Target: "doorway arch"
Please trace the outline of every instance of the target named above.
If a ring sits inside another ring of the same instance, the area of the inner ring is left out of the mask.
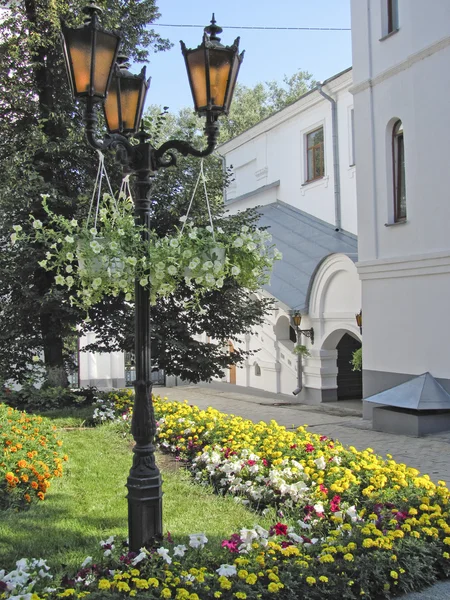
[[[354,351],[361,348],[361,341],[345,332],[336,346],[337,354],[337,400],[345,400],[362,399],[362,371],[354,371],[352,365],[352,359]]]

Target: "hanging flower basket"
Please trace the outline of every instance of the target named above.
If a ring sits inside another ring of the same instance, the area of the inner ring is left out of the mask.
[[[251,290],[256,290],[269,281],[270,274],[274,261],[280,259],[281,255],[271,243],[271,236],[264,230],[243,226],[239,232],[225,233],[220,227],[214,230],[211,226],[198,227],[188,220],[180,231],[175,229],[174,234],[159,238],[153,229],[147,241],[142,240],[141,229],[135,225],[132,202],[121,197],[118,207],[112,197],[104,193],[99,209],[97,227],[88,228],[75,220],[69,220],[52,212],[47,203],[47,198],[43,196],[43,206],[49,220],[45,226],[32,216],[34,238],[48,248],[45,259],[39,263],[42,268],[55,272],[55,283],[67,287],[72,293],[70,299],[73,304],[86,309],[100,301],[105,296],[117,296],[123,292],[127,301],[133,299],[135,280],[150,290],[151,302],[156,302],[157,298],[170,296],[181,283],[189,285],[199,297],[208,290],[220,289],[224,284],[225,278],[233,277],[239,285]],[[13,240],[20,239],[24,232],[15,230]]]

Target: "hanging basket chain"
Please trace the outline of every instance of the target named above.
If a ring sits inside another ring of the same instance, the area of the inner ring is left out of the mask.
[[[187,222],[188,218],[193,202],[200,180],[202,180],[203,185],[204,189],[209,218],[212,230],[212,235],[215,242],[215,237],[214,228],[210,206],[209,201],[206,184],[206,180],[203,167],[204,160],[202,157],[200,164],[200,169],[198,177],[192,193],[190,201],[184,220],[180,233],[181,237]]]
[[[108,174],[107,173],[105,165],[105,158],[101,150],[97,150],[99,157],[99,163],[95,182],[90,204],[88,215],[86,222],[86,228],[88,230],[95,198],[96,198],[96,201],[94,223],[94,227],[96,230],[101,197],[102,197],[101,193],[102,189],[103,178],[105,178],[107,183],[108,188],[117,213],[118,209]]]

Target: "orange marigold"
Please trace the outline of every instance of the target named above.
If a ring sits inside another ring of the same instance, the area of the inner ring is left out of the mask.
[[[15,477],[13,473],[11,472],[7,472],[5,476],[6,481],[10,484],[14,482]]]
[[[44,500],[45,496],[43,492],[42,493],[41,491],[37,493],[37,496],[41,501]]]

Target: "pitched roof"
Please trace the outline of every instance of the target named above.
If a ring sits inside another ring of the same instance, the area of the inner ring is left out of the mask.
[[[427,372],[404,383],[364,399],[366,401],[389,406],[420,411],[423,410],[450,410],[450,395],[436,380],[429,372]]]
[[[330,255],[336,253],[343,253],[347,255],[353,260],[357,261],[357,236],[343,231],[336,231],[334,226],[313,216],[280,201],[257,208],[261,216],[259,226],[268,226],[276,247],[283,253],[283,259],[275,263],[271,278],[270,285],[263,286],[270,294],[285,304],[288,308],[308,312],[309,295],[314,277],[321,263]]]

